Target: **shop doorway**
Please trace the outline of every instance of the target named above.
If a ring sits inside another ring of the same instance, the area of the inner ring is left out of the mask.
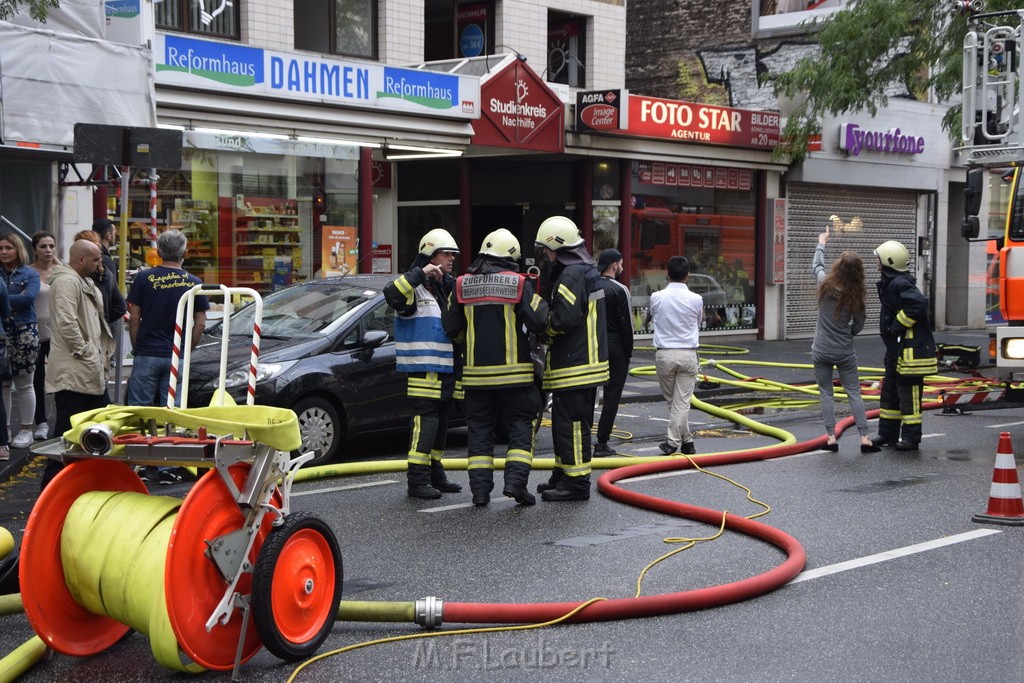
[[[532,265],[535,254],[534,243],[540,224],[546,219],[555,215],[564,215],[576,220],[572,211],[566,211],[564,206],[537,205],[525,202],[517,205],[474,206],[472,213],[472,253],[474,257],[478,253],[484,237],[497,228],[504,227],[511,231],[518,239],[525,259],[524,267]]]

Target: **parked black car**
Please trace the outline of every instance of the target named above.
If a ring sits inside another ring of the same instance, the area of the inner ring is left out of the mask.
[[[342,442],[376,431],[408,429],[410,414],[405,388],[405,376],[395,370],[394,312],[385,302],[382,291],[392,276],[356,275],[304,282],[265,296],[255,403],[293,409],[298,416],[304,451],[314,451],[317,457],[309,465],[324,464],[334,459]],[[222,325],[211,326],[192,355],[189,371],[188,406],[195,407],[209,405],[218,384]],[[228,370],[225,383],[227,391],[238,404],[245,402],[255,306],[250,305],[235,312],[230,318]]]

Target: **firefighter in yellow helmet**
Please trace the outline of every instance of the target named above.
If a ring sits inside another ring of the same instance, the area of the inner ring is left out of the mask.
[[[473,503],[478,506],[488,505],[493,483],[494,435],[500,414],[507,425],[509,440],[505,461],[503,496],[514,498],[520,505],[533,505],[537,501],[527,488],[534,450],[534,422],[540,410],[540,394],[535,384],[528,333],[541,334],[547,327],[548,305],[535,291],[532,281],[518,272],[521,255],[519,240],[506,228],[500,228],[485,236],[478,256],[463,275],[457,278],[449,306],[443,318],[446,332],[463,345],[465,363],[462,376],[465,399],[463,404],[468,430],[468,473]]]
[[[885,372],[879,396],[880,408],[877,436],[871,438],[875,446],[892,446],[901,451],[917,451],[922,437],[922,409],[921,404],[924,376],[937,373],[936,347],[928,315],[928,301],[909,272],[909,253],[904,245],[896,241],[886,241],[874,250],[882,277],[876,286],[881,304],[880,319],[880,333],[886,348],[884,363]]]
[[[543,379],[543,390],[552,392],[552,432],[555,454],[555,465],[550,480],[537,487],[544,501],[569,501],[590,499],[591,437],[596,388],[609,380],[604,292],[599,283],[600,275],[574,222],[562,215],[545,219],[539,227],[535,244],[550,265],[544,289],[550,308],[547,331],[550,340]]]
[[[398,371],[407,373],[407,394],[413,403],[407,476],[409,496],[422,499],[438,499],[443,492],[452,493],[461,491],[461,486],[447,480],[441,460],[445,447],[448,424],[448,413],[457,391],[457,362],[452,341],[443,330],[441,319],[454,283],[451,273],[459,249],[453,237],[445,229],[437,228],[426,233],[420,241],[419,251],[408,271],[384,288],[385,299],[395,311],[396,362]]]

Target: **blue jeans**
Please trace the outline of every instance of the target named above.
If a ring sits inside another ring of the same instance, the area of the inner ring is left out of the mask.
[[[163,407],[167,405],[167,393],[169,384],[171,365],[171,357],[136,356],[133,360],[132,368],[127,385],[126,405],[133,406],[154,406]],[[176,396],[175,405],[180,405],[180,396]]]

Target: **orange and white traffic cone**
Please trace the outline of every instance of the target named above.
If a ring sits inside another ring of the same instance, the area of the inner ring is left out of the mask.
[[[1011,439],[1009,432],[1002,432],[1000,435],[987,512],[975,514],[972,519],[974,522],[991,523],[1007,525],[1024,525],[1024,503],[1018,478]]]

